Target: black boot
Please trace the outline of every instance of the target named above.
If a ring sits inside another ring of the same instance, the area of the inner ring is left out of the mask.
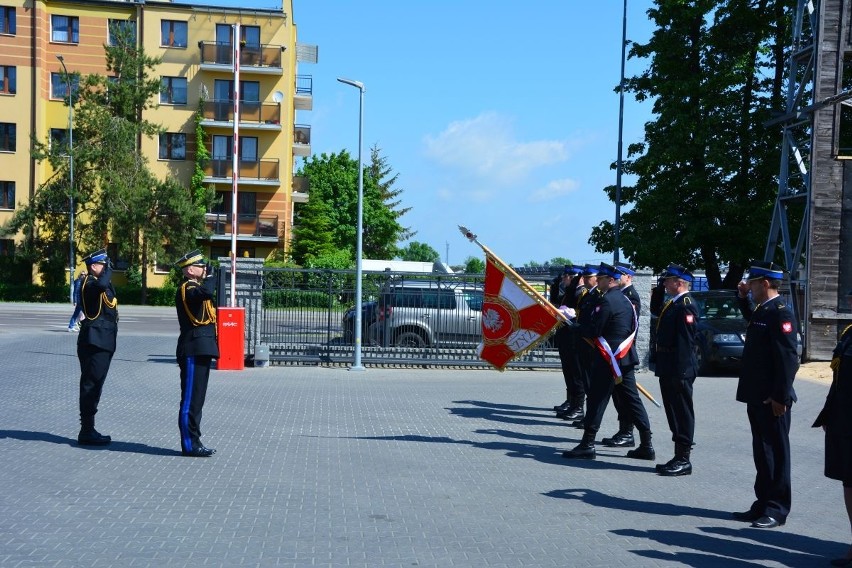
[[[610,438],[603,438],[601,443],[605,446],[610,447],[635,447],[635,442],[633,434],[633,427],[632,423],[620,423],[618,432]]]
[[[677,476],[690,475],[692,472],[692,467],[690,462],[691,446],[684,444],[677,444],[675,448],[675,457],[657,472],[662,476]]]
[[[94,425],[94,416],[81,416],[81,429],[78,435],[78,445],[108,445],[111,441],[111,436],[103,435],[96,431]]]
[[[562,457],[572,459],[596,459],[595,444],[595,434],[585,430],[582,440],[576,447],[571,450],[565,451],[562,452]]]
[[[584,397],[576,397],[572,398],[568,408],[565,412],[557,413],[557,416],[564,420],[573,421],[582,421],[584,414],[583,408],[584,404]]]
[[[570,399],[566,399],[562,404],[554,406],[553,410],[557,412],[557,416],[560,412],[563,412],[567,410],[570,406]]]
[[[653,461],[655,458],[655,451],[651,442],[652,434],[650,430],[645,431],[640,431],[640,446],[637,448],[628,452],[626,457],[637,459],[649,460]]]

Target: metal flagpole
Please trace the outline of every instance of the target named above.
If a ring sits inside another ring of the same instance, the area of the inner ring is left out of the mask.
[[[233,93],[234,105],[233,116],[234,126],[233,130],[232,167],[231,247],[230,254],[231,261],[230,282],[230,307],[236,307],[236,267],[238,220],[238,189],[239,167],[239,128],[240,106],[240,24],[236,23],[233,27],[233,66],[234,78]]]

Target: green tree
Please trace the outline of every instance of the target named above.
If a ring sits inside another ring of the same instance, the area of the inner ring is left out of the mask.
[[[322,200],[317,198],[312,194],[308,202],[301,205],[295,218],[292,234],[292,243],[290,249],[290,254],[295,263],[301,266],[308,266],[313,259],[327,256],[339,250],[333,242],[332,221],[332,213],[329,206]],[[349,249],[341,249],[351,259],[355,257],[350,254]]]
[[[636,185],[622,188],[622,212],[619,246],[635,264],[659,270],[672,261],[705,271],[710,287],[734,287],[749,260],[762,254],[776,191],[780,141],[777,128],[764,126],[774,109],[780,109],[784,65],[783,48],[788,39],[789,25],[786,0],[760,0],[756,2],[717,0],[680,1],[658,0],[648,14],[658,27],[647,44],[632,44],[629,56],[648,59],[649,65],[643,73],[627,80],[625,88],[640,101],[653,100],[654,120],[646,123],[644,141],[629,145],[623,171],[636,176]],[[614,226],[605,220],[594,230],[589,240],[599,253],[614,251]],[[615,186],[604,188],[611,200],[615,201]],[[723,281],[720,273],[727,266],[727,279]]]
[[[358,174],[358,163],[344,150],[337,154],[313,156],[304,162],[297,175],[307,176],[310,184],[310,202],[325,204],[324,214],[331,237],[331,242],[335,249],[348,251],[352,259],[355,255],[357,216]],[[409,230],[401,226],[398,220],[408,209],[397,210],[398,201],[394,201],[401,191],[391,188],[397,176],[388,177],[391,171],[376,151],[374,160],[364,168],[363,185],[363,254],[365,258],[389,259],[396,256],[397,242],[411,234]],[[292,242],[293,249],[307,251],[318,247],[305,241],[326,239],[324,235],[297,230]],[[302,223],[302,212],[297,212],[298,223]],[[323,213],[318,210],[311,214]]]
[[[481,274],[485,272],[485,262],[481,258],[477,257],[470,256],[465,259],[464,264],[464,272],[468,274]]]
[[[428,244],[416,241],[411,241],[404,247],[398,251],[398,258],[405,261],[435,262],[440,260],[440,254]]]

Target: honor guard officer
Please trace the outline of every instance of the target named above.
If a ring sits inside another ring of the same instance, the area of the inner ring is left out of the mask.
[[[212,269],[199,250],[194,250],[177,261],[177,265],[182,271],[184,279],[177,290],[175,304],[180,327],[180,335],[177,343],[176,356],[180,367],[181,397],[178,422],[183,456],[208,457],[215,453],[214,449],[206,448],[200,441],[201,432],[200,426],[212,359],[219,357],[216,326],[216,310],[212,301],[215,290],[215,280]]]
[[[594,349],[590,343],[581,337],[578,330],[577,334],[576,347],[577,374],[574,380],[574,402],[565,413],[556,414],[562,419],[572,421],[572,427],[583,428],[584,413],[583,408],[589,388],[591,363],[594,355]],[[596,286],[597,280],[598,267],[586,263],[582,269],[581,275],[583,285],[577,288],[575,295],[576,299],[576,322],[578,326],[588,324],[593,310],[599,298],[599,293]]]
[[[670,298],[661,308],[656,324],[656,362],[655,373],[659,380],[664,408],[674,444],[674,458],[665,464],[657,464],[656,471],[663,476],[679,476],[692,474],[690,456],[694,438],[695,420],[693,401],[693,385],[698,369],[694,351],[699,315],[697,307],[689,293],[689,288],[694,276],[682,266],[670,264],[661,276],[666,293]]]
[[[625,407],[622,389],[614,389],[612,398],[618,417],[619,429],[617,433],[611,437],[601,439],[602,445],[609,447],[635,447],[635,442],[633,431],[634,427],[629,414],[629,409]],[[632,283],[632,278],[635,274],[633,267],[626,263],[617,262],[614,267],[620,276],[618,283],[619,288],[633,306],[638,321],[641,310],[641,298]]]
[[[571,450],[562,453],[564,458],[596,459],[595,440],[613,389],[623,389],[623,398],[628,415],[639,431],[641,443],[639,447],[627,453],[627,457],[652,461],[655,457],[649,419],[639,395],[633,370],[639,359],[634,342],[637,330],[637,319],[632,305],[619,289],[618,282],[620,275],[612,265],[601,264],[597,274],[597,286],[601,294],[595,306],[589,322],[580,326],[580,334],[595,345],[595,352],[591,368],[591,380],[589,385],[587,411],[583,422],[584,434],[580,444]]]
[[[95,428],[95,417],[104,384],[116,346],[118,315],[115,289],[111,282],[112,266],[105,250],[100,250],[83,258],[89,272],[81,284],[80,300],[85,318],[82,322],[77,343],[77,352],[81,370],[79,400],[81,428],[78,438],[79,445],[105,445],[110,443],[111,437],[99,433]]]
[[[791,406],[797,399],[792,385],[798,368],[797,339],[797,325],[791,309],[780,300],[778,290],[783,278],[783,269],[770,262],[754,262],[749,270],[747,280],[738,285],[740,310],[748,323],[736,396],[737,401],[745,403],[751,431],[753,457],[756,469],[754,488],[756,498],[748,511],[732,513],[735,519],[752,522],[752,528],[773,528],[784,524],[791,508],[791,458],[789,436],[791,421]],[[750,292],[754,307],[749,303],[747,292]]]
[[[585,393],[582,387],[579,365],[577,359],[577,327],[569,324],[561,326],[553,336],[558,350],[566,389],[566,399],[564,403],[554,408],[558,417],[562,418],[573,414],[582,416]],[[581,278],[582,268],[575,265],[566,265],[563,271],[562,282],[562,293],[556,303],[557,308],[570,319],[576,318],[576,292]]]

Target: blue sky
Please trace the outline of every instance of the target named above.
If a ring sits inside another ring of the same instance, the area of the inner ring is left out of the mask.
[[[542,0],[526,3],[492,0],[294,0],[293,16],[301,43],[318,45],[318,64],[300,64],[298,73],[313,75],[314,110],[297,112],[297,122],[312,126],[312,151],[316,154],[346,151],[357,158],[358,90],[335,81],[340,76],[364,82],[364,160],[368,160],[370,147],[377,144],[396,174],[403,206],[413,208],[400,221],[418,233],[412,239],[430,244],[449,264],[460,264],[469,256],[481,256],[481,251],[462,237],[456,227],[464,224],[479,235],[479,240],[509,263],[544,262],[559,256],[578,262],[612,261],[612,255],[596,253],[587,242],[593,226],[614,218],[614,205],[607,200],[601,188],[615,183],[616,173],[608,167],[617,157],[619,99],[614,90],[620,75],[623,1]],[[641,138],[643,124],[650,119],[650,104],[638,102],[625,96],[624,146]],[[645,42],[653,31],[646,14],[652,0],[629,0],[628,39]],[[627,60],[627,76],[639,72],[646,63]],[[259,1],[254,6],[273,7],[275,3]]]

